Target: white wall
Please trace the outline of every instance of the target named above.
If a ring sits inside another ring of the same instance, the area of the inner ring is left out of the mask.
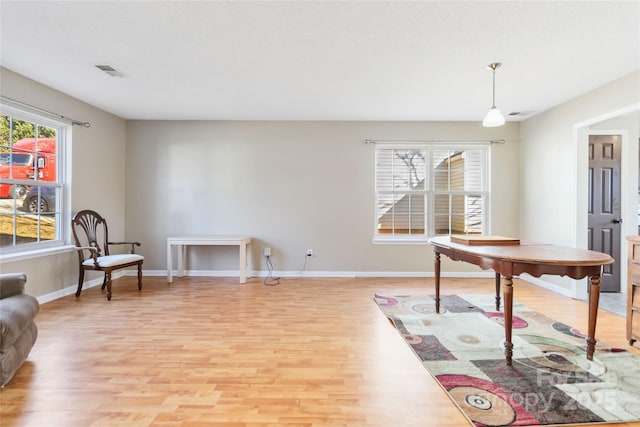
[[[125,121],[119,118],[3,68],[0,68],[0,93],[4,96],[62,115],[91,123],[91,128],[74,126],[72,130],[72,181],[71,204],[73,212],[83,209],[95,209],[108,218],[111,236],[115,240],[125,239],[125,194],[126,190],[125,171]],[[75,251],[68,250],[62,252],[19,261],[1,262],[0,267],[1,272],[24,272],[28,275],[27,291],[36,296],[40,296],[62,291],[66,288],[77,285],[78,269],[78,259]],[[99,277],[95,274],[89,274],[84,277],[90,279]]]
[[[612,112],[627,111],[640,103],[640,70],[529,119],[521,124],[521,174],[520,223],[522,238],[529,240],[586,248],[587,212],[587,138],[589,126],[594,125],[598,117],[611,118]],[[542,279],[556,285],[568,295],[584,296],[584,281],[577,282],[570,279],[549,276]],[[629,129],[629,146],[624,148],[623,155],[636,153],[634,160],[625,157],[626,173],[632,174],[636,169],[638,142],[636,129]],[[623,185],[623,202],[627,208],[627,215],[637,192],[636,187],[631,195],[628,178]],[[623,224],[624,228],[623,235],[637,233],[632,224],[628,221]]]
[[[165,240],[170,235],[194,234],[247,235],[253,237],[251,270],[267,271],[262,255],[262,248],[270,246],[276,271],[295,275],[304,265],[306,248],[313,248],[316,255],[307,263],[307,271],[325,275],[420,275],[433,270],[432,249],[427,245],[384,245],[372,243],[374,224],[374,144],[364,144],[365,139],[398,140],[452,140],[505,138],[506,144],[492,146],[493,177],[491,208],[494,234],[518,236],[518,196],[519,122],[496,129],[482,128],[480,122],[421,123],[417,122],[253,122],[179,121],[130,121],[127,125],[127,230],[135,230],[131,237],[144,241],[145,269],[165,272],[166,267]],[[236,248],[200,248],[192,249],[187,269],[203,271],[233,271],[238,269]],[[443,271],[478,271],[473,267],[459,262],[443,266]]]
[[[0,69],[2,95],[48,110],[92,123],[90,128],[74,127],[72,138],[72,210],[95,209],[108,218],[112,240],[141,239],[146,273],[164,274],[166,268],[164,239],[169,235],[179,233],[201,233],[248,234],[254,237],[252,270],[266,271],[261,255],[263,246],[272,246],[275,269],[295,273],[303,267],[305,248],[312,247],[317,255],[308,263],[307,270],[321,274],[421,275],[432,270],[432,252],[427,245],[375,245],[371,243],[374,220],[373,180],[374,146],[362,143],[366,139],[416,140],[507,139],[507,144],[492,146],[493,177],[492,221],[495,234],[518,235],[518,189],[519,123],[513,123],[499,129],[484,129],[477,123],[265,122],[126,122],[119,118],[5,69]],[[0,265],[1,272],[25,271],[29,276],[27,290],[37,296],[60,294],[77,283],[77,258],[73,250],[17,261],[3,261]],[[237,255],[233,249],[203,249],[194,253],[190,268],[207,271],[237,271]],[[469,265],[454,263],[444,267],[451,271],[478,271]],[[100,277],[90,273],[88,279]]]

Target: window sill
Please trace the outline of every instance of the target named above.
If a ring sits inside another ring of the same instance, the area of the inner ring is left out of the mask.
[[[429,243],[429,237],[421,237],[419,238],[374,238],[372,241],[373,244],[379,244],[400,245],[423,245]]]
[[[0,255],[0,264],[10,262],[15,262],[20,261],[52,255],[60,253],[70,252],[75,250],[75,246],[71,245],[61,245],[63,246],[58,246],[27,251],[6,254]]]

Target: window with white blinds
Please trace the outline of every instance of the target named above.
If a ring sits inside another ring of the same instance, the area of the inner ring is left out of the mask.
[[[430,236],[457,234],[486,234],[488,187],[488,145],[448,146],[426,145],[376,145],[376,220],[375,239],[395,241],[408,240],[425,240]]]

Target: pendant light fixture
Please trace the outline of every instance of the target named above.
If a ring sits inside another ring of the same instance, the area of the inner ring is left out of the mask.
[[[495,127],[502,126],[505,122],[505,118],[497,108],[495,104],[495,70],[503,64],[499,63],[492,63],[487,66],[488,69],[492,70],[493,76],[493,102],[491,108],[485,117],[482,123],[484,127]]]

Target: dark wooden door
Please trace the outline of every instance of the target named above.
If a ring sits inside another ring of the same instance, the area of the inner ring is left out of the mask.
[[[621,157],[621,135],[589,135],[589,179],[588,218],[588,245],[589,249],[609,254],[615,260],[614,264],[604,266],[601,284],[601,290],[605,292],[620,292],[620,282],[621,222],[621,177],[620,173]]]

